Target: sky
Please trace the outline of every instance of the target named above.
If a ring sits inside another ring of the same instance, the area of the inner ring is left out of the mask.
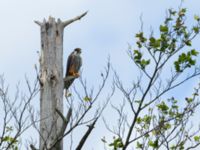
[[[38,55],[37,51],[40,51],[40,29],[38,25],[34,23],[34,20],[42,21],[45,18],[51,17],[59,18],[64,21],[75,17],[88,10],[88,14],[80,21],[77,21],[69,26],[66,27],[64,33],[64,60],[63,65],[66,64],[67,57],[72,50],[77,47],[82,47],[83,67],[82,66],[83,74],[88,80],[91,86],[95,84],[94,81],[99,78],[101,70],[103,70],[107,60],[108,56],[110,56],[112,64],[115,69],[119,74],[122,80],[123,81],[128,84],[131,80],[135,73],[131,61],[127,56],[128,44],[134,45],[135,35],[140,29],[140,16],[143,15],[144,31],[148,31],[152,27],[156,29],[164,19],[165,13],[168,8],[176,8],[180,5],[180,0],[169,1],[167,0],[89,0],[7,0],[0,0],[0,17],[1,21],[0,28],[0,41],[1,45],[0,52],[0,74],[4,74],[11,89],[20,81],[24,80],[25,75],[29,78],[34,78],[35,74],[34,68],[34,64],[38,64]],[[188,11],[188,21],[192,20],[194,14],[200,15],[200,2],[197,0],[185,0],[183,6],[187,7]],[[194,42],[194,47],[198,47],[199,36]],[[93,148],[91,145],[88,150]]]

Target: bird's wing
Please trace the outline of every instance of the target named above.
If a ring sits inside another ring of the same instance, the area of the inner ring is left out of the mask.
[[[69,71],[72,66],[73,66],[74,58],[74,52],[72,52],[68,57],[67,63],[66,74],[65,76],[69,75]]]
[[[74,57],[75,71],[78,73],[82,65],[82,59],[80,55],[75,55]]]

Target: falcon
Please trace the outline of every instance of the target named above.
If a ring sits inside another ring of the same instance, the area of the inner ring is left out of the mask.
[[[66,74],[65,77],[71,76],[75,77],[79,77],[80,76],[79,71],[82,65],[82,59],[80,55],[81,53],[81,49],[79,48],[75,48],[73,52],[69,55],[67,62]]]
[[[68,91],[67,93],[69,87],[70,87],[74,80],[80,76],[79,72],[80,68],[82,65],[82,59],[80,55],[81,54],[81,50],[80,48],[76,48],[68,57],[67,63],[66,72],[64,80],[64,87],[66,91],[65,92],[65,97],[67,97],[68,93]]]

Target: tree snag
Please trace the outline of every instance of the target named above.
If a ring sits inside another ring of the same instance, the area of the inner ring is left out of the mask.
[[[40,120],[41,118],[40,127],[40,143],[39,150],[45,150],[49,149],[54,150],[62,150],[63,146],[62,141],[57,142],[56,141],[61,136],[60,133],[63,132],[63,128],[62,128],[65,123],[56,110],[63,113],[63,85],[64,87],[63,78],[63,32],[65,27],[70,24],[80,19],[88,13],[86,12],[81,15],[69,20],[62,22],[59,18],[56,22],[55,18],[49,17],[47,22],[44,18],[43,22],[35,21],[35,23],[39,25],[41,29],[41,45],[40,68],[40,80],[41,84],[40,99]],[[58,143],[52,147],[55,142]],[[70,82],[71,80],[67,81]]]

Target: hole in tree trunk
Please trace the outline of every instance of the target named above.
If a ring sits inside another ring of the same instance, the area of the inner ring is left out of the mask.
[[[56,36],[59,36],[59,32],[60,31],[56,30]]]

